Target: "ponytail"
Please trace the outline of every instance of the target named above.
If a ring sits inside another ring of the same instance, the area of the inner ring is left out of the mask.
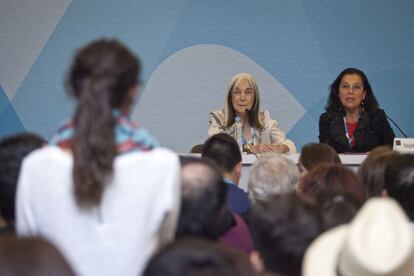
[[[97,205],[100,203],[105,184],[112,174],[112,163],[116,155],[116,150],[113,127],[115,123],[112,114],[108,90],[111,84],[104,80],[92,80],[86,82],[75,114],[74,120],[75,130],[73,147],[74,163],[74,168],[73,173],[75,188],[75,197],[80,206]]]
[[[114,41],[100,40],[80,51],[70,73],[70,84],[73,94],[77,97],[78,103],[74,117],[74,136],[72,148],[74,161],[73,172],[75,198],[79,206],[89,208],[100,204],[105,187],[111,179],[113,172],[113,163],[117,153],[116,139],[114,129],[116,122],[112,112],[116,108],[121,108],[123,103],[128,102],[128,90],[137,83],[137,76],[139,72],[139,64],[137,58],[118,42]]]

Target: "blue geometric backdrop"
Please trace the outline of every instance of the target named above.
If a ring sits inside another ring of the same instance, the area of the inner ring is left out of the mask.
[[[119,38],[141,57],[144,65],[143,84],[139,101],[132,115],[150,130],[163,145],[181,153],[206,139],[209,111],[222,108],[227,81],[237,72],[248,71],[255,75],[262,93],[264,106],[288,133],[288,137],[296,142],[298,149],[307,142],[317,141],[319,116],[325,106],[329,85],[345,67],[356,67],[365,71],[382,108],[394,119],[409,136],[414,137],[413,107],[414,101],[414,1],[362,0],[341,1],[337,0],[315,1],[294,0],[284,1],[273,0],[253,1],[214,0],[162,1],[104,0],[98,1],[64,0],[60,1],[42,0],[40,4],[27,7],[26,1],[11,1],[0,9],[0,38],[3,44],[0,48],[0,85],[4,88],[0,92],[0,136],[25,129],[37,132],[47,137],[73,112],[73,102],[64,92],[64,78],[75,50],[89,41],[103,36]],[[394,127],[397,137],[402,135]]]

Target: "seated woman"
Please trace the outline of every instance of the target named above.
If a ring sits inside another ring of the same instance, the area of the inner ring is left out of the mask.
[[[294,143],[286,138],[284,132],[278,128],[278,121],[271,119],[268,111],[260,111],[260,96],[257,84],[253,76],[247,73],[240,73],[233,77],[228,86],[225,104],[223,110],[215,111],[210,113],[208,136],[223,132],[230,135],[238,141],[235,132],[235,122],[236,117],[240,118],[242,127],[242,138],[243,150],[250,153],[276,152],[279,153],[295,153],[296,149]]]
[[[348,68],[341,72],[334,82],[332,83],[329,97],[326,108],[326,112],[321,115],[319,121],[319,141],[331,146],[338,152],[367,152],[380,145],[392,145],[395,136],[388,122],[384,111],[379,106],[366,76],[362,71],[354,68]]]

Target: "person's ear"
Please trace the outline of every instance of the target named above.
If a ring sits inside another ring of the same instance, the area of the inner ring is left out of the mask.
[[[242,164],[241,160],[235,167],[235,171],[236,175],[240,178],[241,176]]]
[[[388,197],[388,194],[386,190],[384,189],[383,188],[381,195],[383,197]]]
[[[251,263],[254,269],[257,273],[262,274],[265,272],[265,268],[263,262],[263,261],[258,251],[254,250],[250,253],[249,258]]]

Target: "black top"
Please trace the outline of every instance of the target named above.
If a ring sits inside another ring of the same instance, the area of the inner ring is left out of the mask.
[[[333,147],[338,153],[349,152],[357,152],[362,153],[370,151],[374,148],[381,145],[388,145],[392,146],[395,135],[387,120],[385,113],[382,109],[377,109],[376,111],[369,113],[365,111],[361,112],[354,134],[355,146],[351,148],[348,142],[344,123],[343,114],[335,112],[326,112],[322,114],[319,119],[319,139],[320,143],[324,143]]]

